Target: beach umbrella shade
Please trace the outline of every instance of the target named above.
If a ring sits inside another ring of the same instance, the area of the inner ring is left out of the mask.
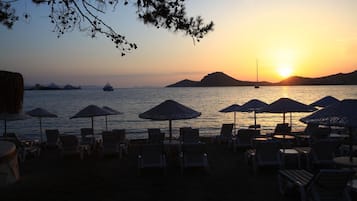
[[[234,114],[234,133],[236,133],[236,112],[242,111],[240,109],[240,107],[242,107],[237,104],[233,104],[219,111],[220,112],[225,113],[229,113],[233,112]]]
[[[351,141],[350,146],[350,152],[352,157],[352,129],[357,127],[357,99],[346,99],[326,107],[320,110],[315,112],[312,114],[300,119],[300,121],[308,124],[309,123],[322,125],[331,126],[345,127],[349,128],[349,135]]]
[[[257,127],[256,118],[256,112],[263,108],[267,106],[268,104],[264,102],[257,99],[252,99],[242,105],[240,109],[241,112],[253,112],[254,114],[254,129],[258,128]]]
[[[24,120],[29,118],[30,117],[22,112],[18,112],[20,113],[0,113],[0,120],[3,120],[4,122],[4,133],[8,132],[7,131],[7,121],[13,121],[20,120]]]
[[[37,117],[39,118],[40,128],[40,134],[41,144],[43,140],[42,133],[42,118],[52,118],[57,117],[57,115],[49,112],[49,111],[46,110],[42,108],[36,108],[32,110],[31,110],[25,113],[33,117]]]
[[[88,105],[88,106],[84,108],[74,115],[75,116],[70,117],[70,119],[77,118],[91,118],[91,125],[93,130],[94,130],[94,126],[93,123],[94,117],[98,116],[102,116],[111,115],[111,113],[110,112],[99,107],[95,105]]]
[[[312,112],[316,110],[317,109],[312,106],[308,105],[305,104],[289,98],[281,98],[261,109],[259,112],[276,113],[282,113],[283,115],[283,123],[285,123],[285,115],[286,113],[290,113],[290,125],[292,120],[291,115],[292,112]]]
[[[103,106],[102,109],[103,109],[110,113],[109,115],[105,115],[105,118],[106,130],[108,130],[107,121],[107,116],[112,115],[118,115],[123,114],[123,113],[113,109],[107,106]]]
[[[311,106],[318,107],[326,107],[335,103],[339,102],[339,100],[332,96],[326,96],[310,104]]]
[[[143,113],[139,114],[139,117],[144,119],[159,120],[159,121],[168,120],[169,122],[169,129],[170,141],[172,138],[172,120],[177,120],[190,119],[195,118],[201,115],[201,113],[194,110],[177,102],[173,100],[167,100],[147,111]]]

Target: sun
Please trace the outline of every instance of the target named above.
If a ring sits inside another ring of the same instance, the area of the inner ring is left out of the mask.
[[[292,75],[292,66],[291,64],[283,63],[281,64],[279,64],[277,70],[277,71],[281,77],[286,78]]]

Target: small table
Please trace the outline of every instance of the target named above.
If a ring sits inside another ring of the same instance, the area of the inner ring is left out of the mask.
[[[274,135],[273,137],[274,139],[283,140],[292,140],[296,139],[295,136],[289,135],[282,135],[278,134],[280,135]]]
[[[295,156],[297,160],[298,167],[300,170],[301,166],[300,159],[300,155],[298,151],[295,149],[280,149],[280,153],[282,157],[283,161],[282,160],[284,168],[285,166],[285,158],[291,156]]]
[[[351,161],[349,156],[343,156],[341,157],[336,157],[332,160],[337,164],[345,167],[357,167],[357,157],[352,157],[352,161]]]

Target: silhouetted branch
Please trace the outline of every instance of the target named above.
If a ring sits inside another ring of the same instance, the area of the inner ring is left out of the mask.
[[[128,41],[125,36],[118,33],[109,25],[104,22],[97,14],[105,14],[105,9],[108,5],[114,9],[121,1],[124,6],[129,5],[129,0],[32,0],[33,3],[49,6],[50,13],[49,16],[50,20],[54,25],[53,31],[57,33],[59,37],[67,32],[73,31],[76,26],[81,31],[88,31],[90,37],[96,37],[97,33],[103,34],[112,41],[121,52],[122,56],[131,51],[137,48],[137,45]],[[193,40],[198,42],[209,32],[213,30],[213,22],[206,24],[203,23],[203,19],[199,16],[195,18],[186,16],[185,0],[133,0],[133,5],[136,6],[139,19],[145,24],[150,24],[158,28],[163,28],[175,32],[182,32],[186,35],[190,36]],[[15,13],[15,10],[11,4],[17,0],[11,1],[0,0],[0,22],[10,29],[19,18]],[[30,17],[27,12],[24,18],[29,19]],[[83,27],[89,26],[83,29]]]

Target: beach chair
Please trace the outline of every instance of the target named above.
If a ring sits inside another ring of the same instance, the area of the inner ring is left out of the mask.
[[[166,158],[163,149],[163,145],[161,144],[145,144],[141,146],[141,148],[140,152],[138,156],[138,173],[140,176],[142,169],[147,168],[162,168],[165,174],[166,174]]]
[[[7,141],[14,143],[16,146],[17,154],[20,162],[24,162],[28,155],[29,156],[30,155],[35,157],[37,158],[40,156],[41,148],[35,144],[34,144],[32,140],[20,140],[16,134],[14,133],[4,133],[2,138],[0,138],[0,140]]]
[[[182,146],[182,150],[180,154],[180,158],[181,164],[180,162],[181,168],[181,174],[185,168],[200,168],[200,167],[204,168],[208,172],[209,165],[208,164],[208,155],[205,146],[206,145],[201,143],[198,143],[194,144],[183,144]]]
[[[92,128],[82,128],[80,129],[81,139],[81,144],[85,144],[87,145],[94,146],[95,144],[94,132]]]
[[[128,154],[128,150],[129,144],[130,141],[126,138],[126,130],[124,129],[113,129],[112,132],[116,137],[119,143],[121,156],[120,156],[121,158],[123,153]]]
[[[46,143],[46,147],[49,148],[58,148],[60,140],[59,142],[59,130],[57,129],[46,129],[45,132],[47,140]]]
[[[255,150],[254,154],[253,152],[252,163],[254,173],[257,173],[259,167],[270,166],[280,167],[282,166],[282,162],[280,152],[280,146],[279,142],[271,140],[272,141],[267,141],[257,142],[254,144]]]
[[[102,142],[101,151],[102,155],[117,155],[120,159],[122,155],[122,151],[120,148],[119,138],[112,132],[110,131],[103,131],[102,134]]]
[[[231,144],[233,136],[232,134],[233,128],[233,124],[222,124],[220,132],[220,135],[216,136],[216,139],[218,143],[227,143],[229,145]]]
[[[162,131],[158,128],[149,128],[148,131],[148,143],[155,144],[162,144],[165,138],[165,133],[161,132]]]
[[[322,168],[330,168],[335,166],[333,159],[335,157],[335,153],[338,149],[341,144],[341,140],[324,139],[326,140],[321,140],[313,142],[311,145],[311,150],[309,154],[310,166],[310,167],[317,168],[315,167]]]
[[[183,137],[184,133],[191,132],[192,128],[193,127],[180,127],[179,130],[179,139],[182,143],[183,139]]]
[[[348,191],[348,184],[352,179],[355,172],[350,169],[321,169],[318,173],[314,175],[306,170],[280,170],[278,174],[278,179],[279,189],[281,194],[285,194],[286,190],[290,187],[294,187],[298,189],[300,193],[300,200],[303,201],[309,200],[318,201],[351,201],[350,195]]]
[[[237,136],[236,134],[235,139],[233,142],[233,149],[235,152],[237,148],[244,148],[244,149],[248,148],[252,148],[253,144],[252,143],[253,138],[259,136],[260,134],[260,130],[246,129],[239,129],[237,132]]]
[[[78,139],[75,135],[60,135],[60,153],[61,157],[63,157],[69,155],[79,155],[81,160],[83,159],[83,151],[80,146]]]
[[[275,128],[274,131],[273,135],[274,133],[274,135],[277,134],[290,134],[291,130],[291,125],[290,127],[288,123],[278,123]]]
[[[184,131],[182,134],[182,143],[185,144],[193,144],[200,143],[199,134],[199,129],[191,129]]]
[[[331,132],[331,128],[327,127],[318,127],[314,129],[309,133],[310,135],[310,143],[313,143],[317,141],[322,140],[328,139],[329,136]]]

